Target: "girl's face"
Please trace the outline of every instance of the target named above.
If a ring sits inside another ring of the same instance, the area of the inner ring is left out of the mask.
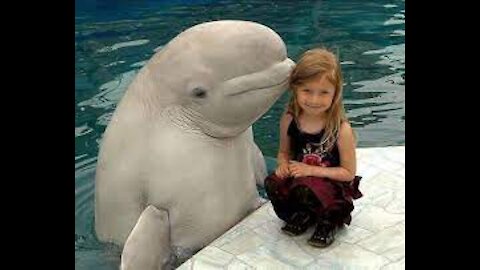
[[[318,76],[308,81],[299,86],[296,91],[296,96],[298,104],[301,109],[302,113],[306,114],[310,116],[323,116],[327,110],[331,107],[335,92],[335,86],[324,76]]]

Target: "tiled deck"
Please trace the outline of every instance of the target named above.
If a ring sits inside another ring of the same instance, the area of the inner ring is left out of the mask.
[[[311,247],[306,242],[313,232],[313,227],[302,236],[290,237],[279,231],[284,222],[277,218],[269,201],[264,205],[183,264],[178,269],[184,270],[189,269],[307,269],[405,269],[405,263],[405,151],[405,146],[397,147],[373,148],[361,148],[357,150],[357,174],[363,176],[360,189],[365,196],[355,201],[355,209],[352,214],[353,218],[351,225],[337,233],[335,242],[329,247],[323,249]]]

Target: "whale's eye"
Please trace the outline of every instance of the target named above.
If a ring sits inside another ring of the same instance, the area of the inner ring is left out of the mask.
[[[197,87],[192,90],[192,95],[196,98],[205,98],[207,95],[207,91],[204,89],[200,87]]]

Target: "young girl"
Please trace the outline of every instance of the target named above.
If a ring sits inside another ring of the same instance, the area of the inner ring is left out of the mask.
[[[361,178],[356,175],[355,135],[345,115],[342,100],[342,77],[340,65],[335,55],[324,49],[313,49],[303,54],[290,76],[290,88],[293,92],[287,111],[280,120],[280,145],[277,158],[278,164],[276,171],[265,179],[266,192],[278,217],[287,222],[281,230],[291,235],[298,235],[304,232],[312,225],[316,223],[316,230],[308,242],[313,246],[326,247],[333,242],[336,229],[344,224],[350,224],[351,218],[350,214],[354,207],[352,200],[363,196],[357,187]]]

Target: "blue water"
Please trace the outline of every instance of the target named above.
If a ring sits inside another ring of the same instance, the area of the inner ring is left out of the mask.
[[[359,137],[359,146],[377,146],[404,145],[405,115],[405,1],[356,1],[352,0],[308,1],[217,1],[210,0],[136,1],[102,1],[85,0],[76,2],[75,31],[75,104],[76,108],[75,123],[75,259],[76,269],[117,269],[119,262],[119,249],[98,243],[93,232],[93,216],[94,172],[100,139],[115,107],[129,83],[145,62],[162,46],[186,28],[205,21],[221,19],[240,19],[260,22],[277,31],[286,43],[290,58],[294,60],[306,49],[321,45],[331,48],[339,54],[345,78],[344,96],[346,111]],[[287,92],[254,126],[255,140],[266,156],[275,157],[278,144],[278,119],[289,97]]]

